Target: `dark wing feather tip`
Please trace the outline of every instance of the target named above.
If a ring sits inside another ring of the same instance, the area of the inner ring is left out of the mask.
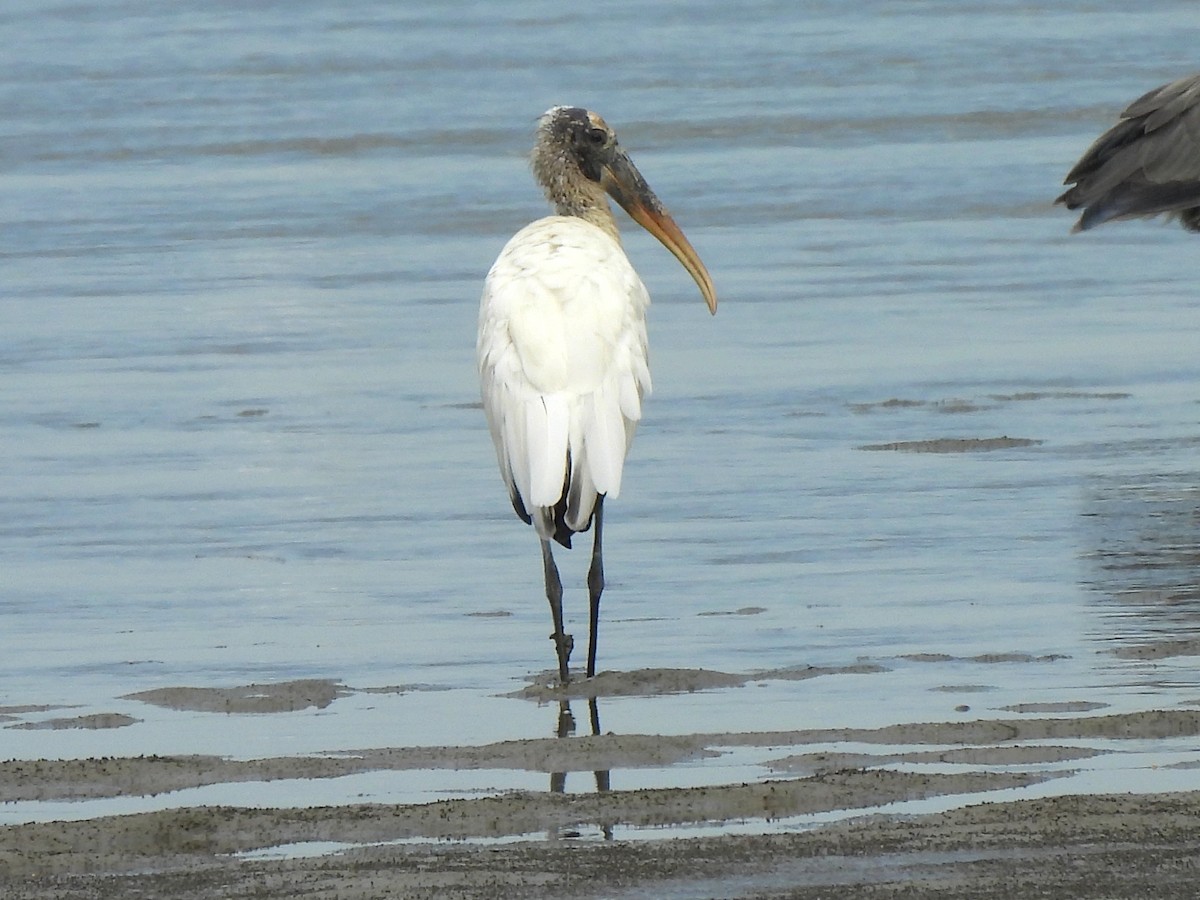
[[[1165,214],[1179,218],[1186,229],[1199,231],[1200,215],[1200,73],[1151,90],[1130,104],[1118,122],[1097,139],[1068,174],[1064,183],[1073,186],[1054,201],[1071,209],[1084,209],[1074,230],[1086,230],[1107,221]]]

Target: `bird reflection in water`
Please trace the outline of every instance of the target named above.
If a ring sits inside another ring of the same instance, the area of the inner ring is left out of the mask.
[[[564,739],[574,736],[576,724],[569,700],[560,700],[556,732],[557,738]],[[591,696],[588,700],[591,734],[597,737],[601,733],[597,699]],[[593,770],[596,793],[607,793],[611,787],[610,770]],[[550,773],[550,793],[564,794],[566,787],[567,771]],[[573,829],[567,830],[553,829],[547,837],[555,838],[580,837],[579,832]],[[600,823],[599,827],[605,840],[611,840],[613,836],[613,824]]]
[[[1196,475],[1157,473],[1096,479],[1086,491],[1083,519],[1087,547],[1085,585],[1093,590],[1102,611],[1103,628],[1097,636],[1119,660],[1154,660],[1172,656],[1194,655],[1200,651],[1200,480]]]

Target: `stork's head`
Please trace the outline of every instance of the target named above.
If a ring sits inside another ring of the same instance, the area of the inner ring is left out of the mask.
[[[614,199],[634,220],[658,239],[680,262],[695,280],[710,311],[716,314],[717,300],[711,278],[695,250],[619,144],[614,130],[596,113],[579,107],[556,106],[540,116],[532,161],[535,175],[550,199],[561,212],[571,213],[579,199],[594,193],[588,186],[597,186]]]

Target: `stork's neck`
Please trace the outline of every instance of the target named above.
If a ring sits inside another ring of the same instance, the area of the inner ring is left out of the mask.
[[[584,176],[575,161],[540,144],[535,150],[532,161],[535,176],[558,215],[577,217],[585,220],[605,231],[619,244],[620,240],[618,229],[604,190],[600,185]]]

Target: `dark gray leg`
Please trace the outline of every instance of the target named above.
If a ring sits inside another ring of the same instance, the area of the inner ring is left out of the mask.
[[[595,677],[595,668],[600,599],[604,586],[604,580],[602,556],[602,525],[604,496],[600,495],[597,500],[594,512],[594,537],[592,557],[587,579],[590,605],[590,626],[588,656],[586,674],[588,678]]]
[[[551,608],[554,630],[550,637],[555,642],[559,669],[560,681],[565,685],[569,680],[568,662],[573,646],[573,639],[571,635],[565,634],[563,629],[562,588],[560,577],[552,555],[549,540],[541,540],[546,593]]]

